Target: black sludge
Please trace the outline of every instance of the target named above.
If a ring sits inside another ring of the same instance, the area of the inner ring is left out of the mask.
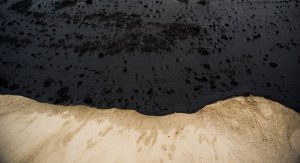
[[[135,109],[143,114],[162,115],[177,112],[191,113],[196,111],[203,106],[212,102],[234,96],[253,94],[270,98],[299,111],[300,106],[300,23],[299,0],[283,1],[279,0],[273,1],[189,0],[132,0],[128,1],[94,0],[79,1],[75,0],[44,1],[18,0],[0,0],[0,93],[21,95],[45,102],[68,105],[84,104],[101,108],[109,108],[114,107]]]

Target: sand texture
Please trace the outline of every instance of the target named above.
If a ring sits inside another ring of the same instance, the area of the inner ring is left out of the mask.
[[[120,162],[124,163],[145,162],[237,162],[268,162],[272,163],[279,162],[300,162],[300,117],[298,113],[278,103],[259,97],[252,96],[246,97],[238,97],[214,103],[206,106],[194,114],[187,114],[177,113],[159,117],[142,115],[135,111],[114,109],[102,110],[81,106],[60,106],[41,103],[20,96],[0,95],[0,156],[1,162],[57,163],[62,162],[68,163],[78,162],[82,163],[89,162]]]

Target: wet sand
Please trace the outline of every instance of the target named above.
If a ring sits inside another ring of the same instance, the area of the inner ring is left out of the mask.
[[[87,105],[99,108],[110,108],[114,107],[128,109],[133,108],[141,113],[151,115],[164,115],[176,112],[193,113],[202,107],[215,101],[237,96],[251,94],[272,99],[298,111],[300,107],[300,45],[299,0],[284,1],[280,0],[265,1],[257,0],[244,1],[218,0],[144,0],[117,1],[105,0],[98,1],[88,0],[64,0],[58,1],[42,0],[0,0],[0,93],[26,96],[41,102],[68,105]]]
[[[131,110],[110,109],[106,110],[92,108],[84,106],[63,106],[40,103],[25,97],[0,95],[0,156],[1,162],[28,162],[32,163],[41,162],[45,163],[62,162],[150,162],[262,162],[279,163],[283,162],[296,163],[300,161],[300,114],[276,102],[255,96],[232,98],[206,106],[193,114],[178,113],[165,116],[146,116]]]

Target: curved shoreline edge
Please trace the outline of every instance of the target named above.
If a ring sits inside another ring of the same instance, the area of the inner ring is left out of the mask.
[[[131,162],[300,162],[300,114],[276,102],[260,97],[253,96],[245,97],[237,97],[213,103],[204,107],[197,112],[192,114],[176,113],[164,116],[146,116],[132,110],[108,109],[103,110],[82,106],[63,106],[41,103],[20,96],[0,95],[0,162]]]

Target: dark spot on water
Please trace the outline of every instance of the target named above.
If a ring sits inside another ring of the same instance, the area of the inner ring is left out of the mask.
[[[54,4],[56,10],[62,9],[66,7],[71,7],[77,4],[77,0],[59,0],[61,1],[56,1]],[[25,1],[27,0],[23,0]]]
[[[19,13],[23,13],[21,14],[28,12],[28,10],[32,5],[32,0],[22,0],[20,1],[15,3],[8,8],[12,10],[13,10]]]
[[[208,70],[211,68],[209,64],[203,64],[203,67]]]
[[[203,5],[203,6],[208,4],[210,2],[207,0],[200,0],[196,3],[202,5]]]
[[[56,91],[56,98],[54,103],[58,104],[63,103],[69,100],[70,98],[70,96],[68,94],[69,88],[67,87],[64,87],[60,88],[60,89]]]
[[[0,87],[7,88],[8,88],[8,81],[7,80],[0,77]]]
[[[178,0],[178,1],[183,3],[188,4],[189,0]]]
[[[272,62],[270,62],[269,65],[274,68],[276,68],[278,65],[276,63]]]
[[[201,47],[197,49],[199,54],[204,55],[209,55],[209,51],[206,49]]]
[[[43,84],[44,87],[50,87],[51,85],[54,81],[53,79],[49,78],[45,80]]]
[[[93,101],[91,97],[89,96],[85,98],[84,97],[84,102],[87,104],[92,105],[93,103]]]
[[[86,0],[86,4],[92,4],[93,2],[93,0]]]

